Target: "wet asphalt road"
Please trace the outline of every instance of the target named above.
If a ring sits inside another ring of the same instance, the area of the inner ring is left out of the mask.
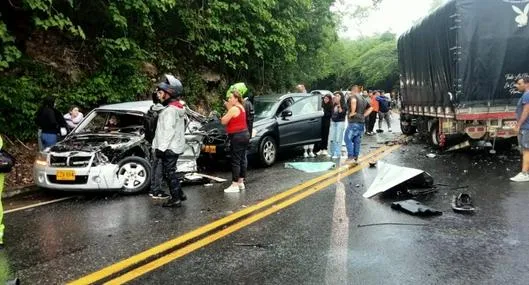
[[[438,192],[417,199],[425,204],[443,211],[443,215],[429,218],[414,217],[390,208],[391,202],[405,198],[387,194],[367,200],[362,196],[377,174],[377,169],[366,168],[270,216],[136,279],[131,284],[500,284],[527,284],[529,280],[529,265],[526,261],[529,250],[529,227],[526,220],[529,215],[529,185],[509,183],[508,178],[516,174],[520,161],[515,151],[500,151],[493,157],[483,150],[441,154],[434,158],[425,157],[432,150],[421,144],[408,144],[382,159],[393,164],[423,169],[433,175]],[[196,185],[184,187],[189,199],[181,209],[168,209],[157,206],[146,196],[129,196],[94,194],[81,196],[61,202],[11,213],[5,216],[6,232],[6,249],[0,252],[0,275],[11,277],[16,274],[24,284],[60,284],[71,281],[270,197],[321,174],[309,174],[283,167],[282,162],[268,169],[252,169],[249,174],[248,190],[240,194],[223,194],[220,183],[210,187]],[[450,199],[461,190],[457,186],[471,194],[478,209],[475,215],[469,216],[453,213],[450,207]],[[376,137],[365,138],[364,153],[379,145]],[[357,226],[387,222],[406,223],[411,225],[376,225],[365,227]],[[215,175],[228,178],[230,173],[222,172]],[[377,136],[381,143],[389,134]],[[290,162],[294,157],[290,155],[284,159]]]

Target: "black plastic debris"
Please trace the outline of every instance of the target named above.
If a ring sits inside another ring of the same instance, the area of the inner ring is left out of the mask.
[[[436,188],[415,188],[413,189],[407,189],[407,193],[412,196],[428,195],[429,194],[437,192],[439,190]]]
[[[454,212],[466,214],[471,214],[475,212],[475,208],[473,204],[472,200],[469,194],[464,193],[460,193],[458,196],[454,196],[452,202],[452,208]]]
[[[399,210],[412,215],[423,216],[429,216],[442,215],[442,212],[438,210],[434,209],[422,204],[416,200],[410,199],[411,200],[406,200],[392,203],[391,206],[392,209]]]

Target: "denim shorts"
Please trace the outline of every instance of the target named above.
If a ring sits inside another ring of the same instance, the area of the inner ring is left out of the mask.
[[[529,150],[529,130],[520,130],[518,137],[518,140],[520,148],[525,150]]]

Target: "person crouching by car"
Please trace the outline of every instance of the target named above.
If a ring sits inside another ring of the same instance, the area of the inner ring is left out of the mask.
[[[232,177],[232,184],[223,191],[226,193],[234,193],[245,190],[244,179],[246,178],[247,168],[247,162],[246,153],[249,143],[250,136],[247,125],[246,114],[243,104],[244,102],[242,97],[238,90],[233,90],[227,97],[227,101],[225,102],[225,106],[228,111],[221,119],[221,123],[226,126],[226,128],[230,142],[231,151]]]
[[[166,76],[167,81],[159,84],[157,94],[160,101],[165,108],[159,114],[154,137],[152,145],[156,158],[161,159],[162,169],[163,175],[152,174],[158,179],[157,185],[162,186],[162,179],[166,179],[170,192],[170,199],[162,206],[167,207],[180,207],[182,201],[186,201],[186,197],[183,192],[177,174],[177,160],[184,150],[185,144],[185,108],[180,100],[183,92],[183,87],[180,81],[172,76],[170,77]],[[159,187],[159,189],[154,189],[157,197],[164,196]]]

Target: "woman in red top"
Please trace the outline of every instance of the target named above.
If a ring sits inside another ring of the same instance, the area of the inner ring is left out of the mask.
[[[231,149],[232,171],[232,185],[224,190],[225,193],[235,193],[245,189],[244,180],[246,176],[247,168],[247,160],[246,153],[249,143],[250,136],[247,125],[245,110],[243,104],[243,98],[236,89],[227,96],[227,102],[224,103],[228,111],[221,119],[222,124],[226,126],[227,133],[230,140]]]

